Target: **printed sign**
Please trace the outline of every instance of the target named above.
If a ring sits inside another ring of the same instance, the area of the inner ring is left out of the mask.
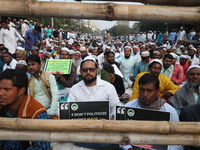
[[[56,72],[59,72],[61,74],[70,74],[71,70],[72,60],[70,59],[47,59],[46,62],[44,69],[44,71],[54,74],[56,74]]]
[[[170,119],[170,114],[169,112],[165,112],[156,110],[149,109],[137,108],[132,107],[116,106],[116,120],[134,120],[157,121],[169,121]],[[168,146],[166,145],[133,145],[133,147],[140,147],[153,150],[167,150]]]
[[[90,120],[107,119],[109,120],[109,101],[93,101],[91,102],[59,102],[59,105],[60,119],[75,119]]]

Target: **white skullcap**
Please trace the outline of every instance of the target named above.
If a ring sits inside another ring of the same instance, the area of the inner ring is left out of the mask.
[[[198,65],[192,65],[187,69],[187,73],[190,69],[195,68],[199,68],[200,70],[200,66]]]
[[[154,62],[157,62],[161,64],[162,67],[162,62],[158,59],[154,59],[150,61],[152,62],[149,63],[149,65]]]
[[[69,54],[71,55],[75,53],[74,50],[69,50]]]
[[[125,46],[124,49],[129,48],[131,50],[133,49],[129,46]]]
[[[100,43],[98,43],[98,45],[103,45]]]
[[[87,49],[84,47],[80,47],[80,51],[85,51]]]
[[[190,43],[189,48],[193,47],[192,43],[191,45]]]
[[[180,58],[188,59],[190,57],[187,55],[181,55]]]
[[[67,51],[69,54],[69,49],[66,47],[64,47],[60,50],[63,51]]]
[[[170,56],[171,54],[173,58],[177,58],[177,55],[174,53],[170,53]]]
[[[89,56],[86,56],[82,62],[89,60],[93,61],[93,62],[97,63],[96,60],[93,55]]]
[[[20,50],[24,50],[22,51],[26,50],[22,47],[19,47],[19,46],[15,49]]]
[[[159,51],[154,51],[153,54],[157,53],[161,54],[160,53]]]
[[[73,53],[77,53],[81,54],[80,51],[76,51]]]
[[[27,64],[25,60],[21,60],[17,61],[17,64],[22,65],[28,66],[27,65]]]
[[[190,50],[194,50],[196,52],[198,50],[194,47],[190,47]]]
[[[185,48],[185,46],[183,45],[181,45],[180,48]]]
[[[150,55],[149,51],[144,51],[142,52],[141,53],[141,57],[146,57],[150,56]]]
[[[111,47],[110,46],[106,46],[106,49],[111,49]]]
[[[141,45],[140,48],[145,47],[145,45]]]

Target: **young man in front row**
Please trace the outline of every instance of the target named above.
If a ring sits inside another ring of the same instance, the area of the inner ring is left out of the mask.
[[[28,82],[28,78],[26,74],[26,73],[21,70],[17,69],[13,70],[14,69],[8,69],[6,70],[0,74],[0,117],[15,118],[37,119],[49,119],[49,117],[47,113],[45,108],[36,100],[30,95],[27,94]],[[30,150],[50,150],[50,142],[38,141],[31,142],[27,141],[11,141],[7,140],[5,141],[0,141],[0,150],[25,150],[23,149]]]

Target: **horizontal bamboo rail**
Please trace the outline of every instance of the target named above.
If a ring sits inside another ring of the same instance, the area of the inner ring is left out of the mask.
[[[62,131],[66,132],[75,131],[91,131],[108,132],[106,131],[115,132],[135,132],[165,134],[200,134],[200,124],[197,122],[178,122],[156,121],[124,121],[102,120],[49,120],[32,119],[10,118],[1,118],[0,116],[0,129],[11,130],[16,130],[14,131],[21,130],[32,130],[49,131]]]
[[[87,3],[53,2],[47,2],[28,0],[23,0],[25,1],[19,0],[20,1],[1,0],[0,3],[1,8],[0,11],[0,16],[33,17],[59,17],[63,18],[84,19],[107,20],[116,20],[139,21],[159,22],[168,23],[173,23],[196,24],[200,24],[200,6],[194,7],[180,7],[170,6],[148,5],[137,5],[127,4],[105,3]]]
[[[155,134],[133,133],[129,133],[107,132],[69,132],[57,131],[53,132],[49,131],[21,131],[5,130],[1,130],[0,128],[0,140],[11,140],[32,141],[39,141],[60,142],[73,142],[94,143],[98,143],[119,144],[125,145],[134,144],[142,144],[163,145],[188,145],[199,146],[200,144],[200,136],[198,135],[188,135],[176,134],[170,135],[164,134],[166,135]]]
[[[165,5],[169,5],[184,6],[200,6],[200,1],[198,0],[75,0],[78,1],[104,1],[119,2],[138,2],[146,4],[152,4]]]

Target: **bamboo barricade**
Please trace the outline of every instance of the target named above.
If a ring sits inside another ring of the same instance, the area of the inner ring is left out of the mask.
[[[152,4],[165,5],[169,5],[184,6],[200,6],[200,1],[198,0],[75,0],[78,1],[104,1],[119,2],[138,2],[146,4]]]
[[[63,18],[84,19],[107,20],[116,20],[139,21],[162,22],[168,23],[172,23],[199,24],[200,22],[200,6],[194,7],[180,7],[170,6],[148,5],[137,5],[127,4],[105,3],[82,3],[74,2],[76,3],[64,2],[47,2],[28,0],[11,1],[9,0],[1,0],[0,3],[1,6],[0,13],[1,16],[18,16],[23,17],[21,16],[28,17],[59,17]]]
[[[32,119],[10,118],[0,118],[0,140],[23,140],[32,141],[37,140],[55,142],[92,142],[99,143],[122,144],[142,144],[173,145],[193,145],[200,146],[200,126],[198,122],[186,122],[148,121],[123,121],[101,120],[46,120]]]
[[[101,120],[49,120],[32,119],[10,118],[1,118],[0,116],[0,129],[13,130],[31,130],[52,131],[63,131],[67,132],[74,131],[91,131],[108,132],[106,131],[115,132],[138,132],[147,133],[168,134],[200,134],[200,124],[197,122],[179,122],[157,121],[123,121]]]

